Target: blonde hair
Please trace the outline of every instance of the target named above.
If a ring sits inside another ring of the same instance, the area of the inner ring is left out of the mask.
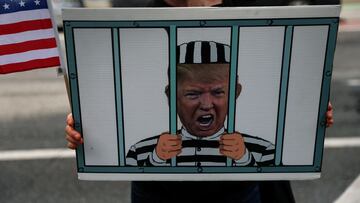
[[[221,81],[228,80],[229,78],[229,64],[178,64],[177,67],[177,79],[178,83],[182,82],[185,80],[192,80],[201,82],[205,83],[209,83],[215,81]]]

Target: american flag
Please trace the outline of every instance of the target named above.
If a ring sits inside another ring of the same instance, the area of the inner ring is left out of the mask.
[[[60,65],[60,59],[55,37],[55,33],[52,22],[51,17],[46,0],[0,0],[0,74],[23,71],[40,68],[52,67]]]

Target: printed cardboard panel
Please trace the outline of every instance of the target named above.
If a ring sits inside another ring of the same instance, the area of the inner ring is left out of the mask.
[[[147,17],[141,16],[145,9],[127,9],[91,10],[95,15],[90,15],[86,9],[64,10],[64,21],[72,106],[76,129],[81,132],[85,143],[77,148],[77,162],[79,178],[89,180],[248,180],[307,179],[320,177],[323,143],[325,132],[325,113],[327,107],[338,23],[338,6],[324,6],[316,9],[303,7],[245,8],[226,9],[222,8],[202,9],[149,9]],[[183,12],[188,12],[187,18],[182,17]]]

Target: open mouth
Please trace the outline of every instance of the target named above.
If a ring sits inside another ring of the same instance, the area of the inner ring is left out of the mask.
[[[209,114],[208,115],[204,115],[200,116],[197,120],[198,121],[200,126],[204,127],[208,127],[212,124],[213,120],[214,120],[213,115]]]

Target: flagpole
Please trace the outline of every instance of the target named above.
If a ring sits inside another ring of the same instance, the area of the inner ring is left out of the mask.
[[[72,109],[71,106],[71,98],[70,100],[71,97],[69,89],[69,82],[67,73],[63,73],[65,74],[63,75],[66,89],[68,97],[68,101],[70,106],[70,109]]]
[[[54,18],[53,8],[51,0],[47,0],[47,3],[49,10],[53,27],[55,37],[57,45],[58,45],[58,49],[60,60],[60,67],[58,67],[57,72],[58,76],[64,75],[63,76],[65,85],[67,93],[69,105],[71,110],[71,99],[70,94],[69,83],[66,66],[65,59],[62,49],[63,45],[60,40],[56,22]]]

